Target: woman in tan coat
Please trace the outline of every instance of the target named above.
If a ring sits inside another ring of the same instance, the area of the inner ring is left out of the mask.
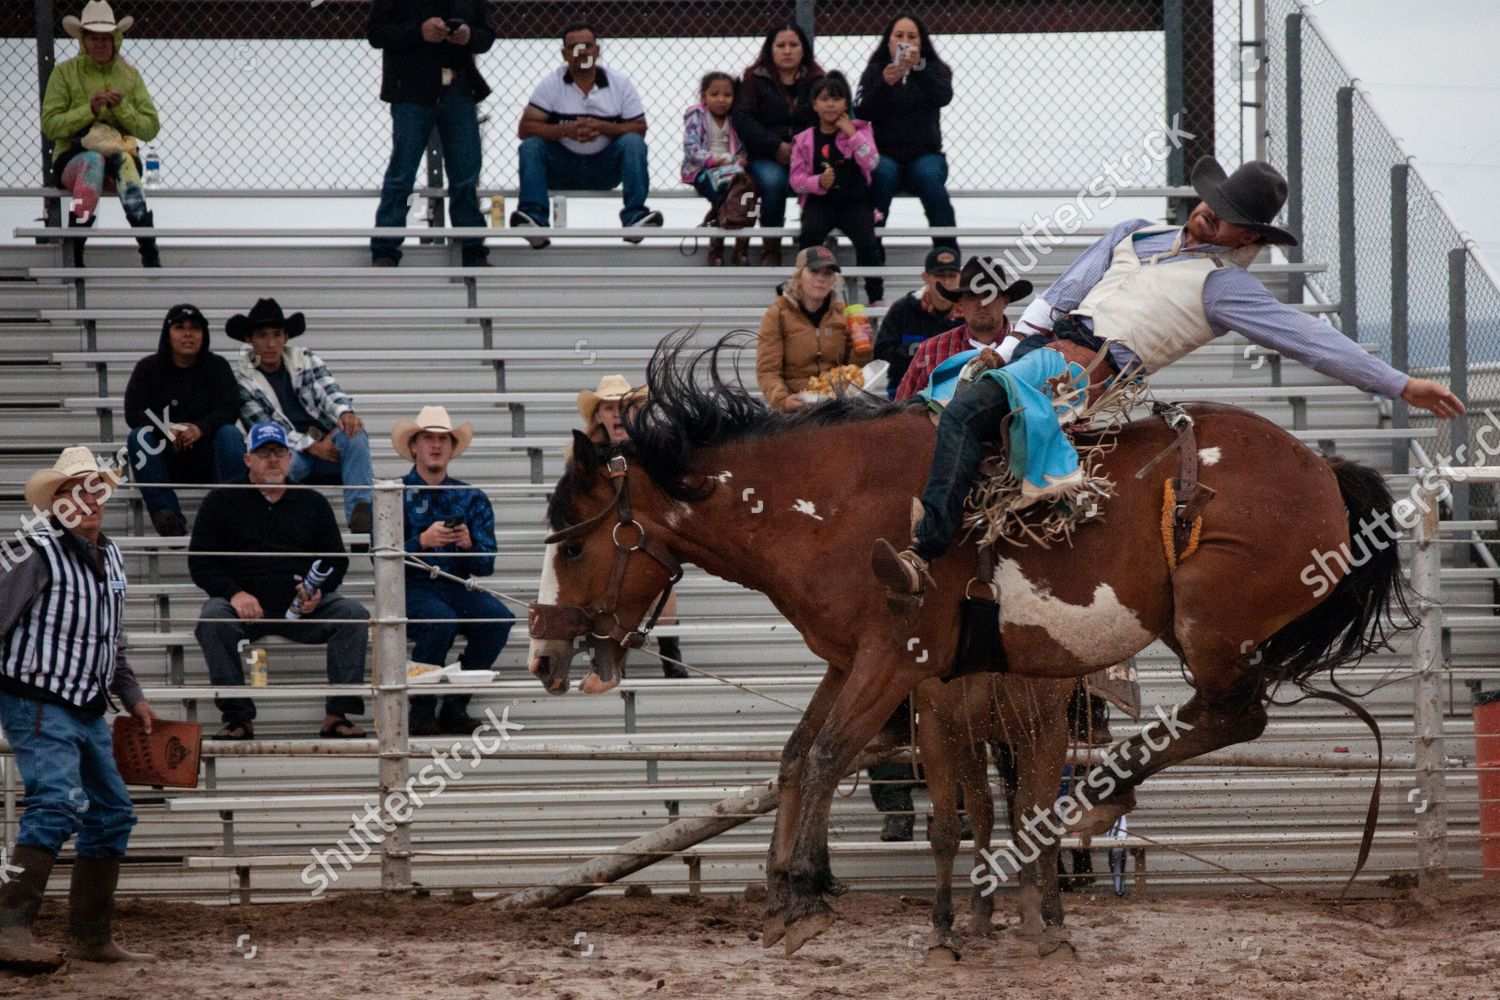
[[[851,342],[844,314],[845,305],[840,296],[839,266],[832,252],[822,245],[807,248],[798,253],[794,274],[762,317],[757,344],[757,380],[767,403],[775,409],[794,410],[804,405],[797,397],[812,377],[846,364],[864,365],[874,357],[871,346],[856,350]]]

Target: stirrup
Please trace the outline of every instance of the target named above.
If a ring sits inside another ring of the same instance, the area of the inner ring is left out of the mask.
[[[925,562],[909,549],[899,552],[884,538],[876,540],[872,553],[872,569],[877,579],[886,587],[888,608],[898,615],[911,615],[922,606],[926,591],[933,582]]]

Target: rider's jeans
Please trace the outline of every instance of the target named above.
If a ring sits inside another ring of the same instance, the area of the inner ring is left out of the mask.
[[[942,413],[937,429],[936,444],[926,487],[922,499],[924,514],[915,531],[913,546],[918,556],[929,562],[946,552],[961,522],[964,502],[976,476],[981,458],[982,442],[997,440],[1002,420],[1010,409],[1009,397],[1004,387],[993,378],[980,378],[957,394]]]

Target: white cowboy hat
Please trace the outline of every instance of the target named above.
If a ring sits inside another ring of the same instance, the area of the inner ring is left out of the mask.
[[[84,446],[75,446],[64,449],[52,468],[36,472],[28,478],[25,488],[25,498],[28,504],[43,511],[50,511],[58,486],[66,482],[77,479],[87,479],[93,476],[112,487],[122,481],[123,477],[119,472],[101,468],[92,452]]]
[[[415,420],[403,419],[396,422],[391,433],[392,444],[398,454],[410,461],[414,460],[411,444],[413,438],[417,433],[425,431],[448,433],[455,439],[453,457],[457,458],[467,447],[472,440],[474,432],[471,422],[467,421],[455,428],[446,409],[441,406],[424,406]]]
[[[83,32],[115,34],[117,32],[122,34],[128,32],[135,22],[133,16],[127,16],[117,21],[110,5],[104,0],[90,0],[84,6],[80,17],[64,16],[62,20],[63,30],[72,37],[78,40]]]
[[[594,390],[584,390],[579,393],[577,399],[577,407],[586,424],[593,424],[595,416],[595,411],[600,403],[608,401],[622,402],[628,399],[644,398],[647,390],[643,387],[634,389],[623,375],[607,375],[602,378]]]

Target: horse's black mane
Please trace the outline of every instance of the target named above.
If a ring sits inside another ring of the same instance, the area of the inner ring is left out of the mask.
[[[753,345],[755,334],[745,330],[728,333],[705,349],[693,347],[694,329],[669,334],[657,347],[647,367],[647,402],[628,409],[623,419],[631,441],[621,450],[644,469],[656,486],[675,499],[689,501],[705,499],[716,484],[693,472],[691,462],[697,449],[755,438],[770,438],[793,430],[869,421],[903,411],[909,404],[889,402],[869,394],[840,397],[795,411],[773,410],[743,387],[738,362],[741,351]],[[549,502],[546,519],[554,531],[573,522],[573,498],[586,487],[578,463],[569,463]],[[574,452],[587,472],[603,461],[609,450],[593,444],[585,453],[578,441]],[[732,375],[727,381],[721,370],[721,355],[733,354]]]

